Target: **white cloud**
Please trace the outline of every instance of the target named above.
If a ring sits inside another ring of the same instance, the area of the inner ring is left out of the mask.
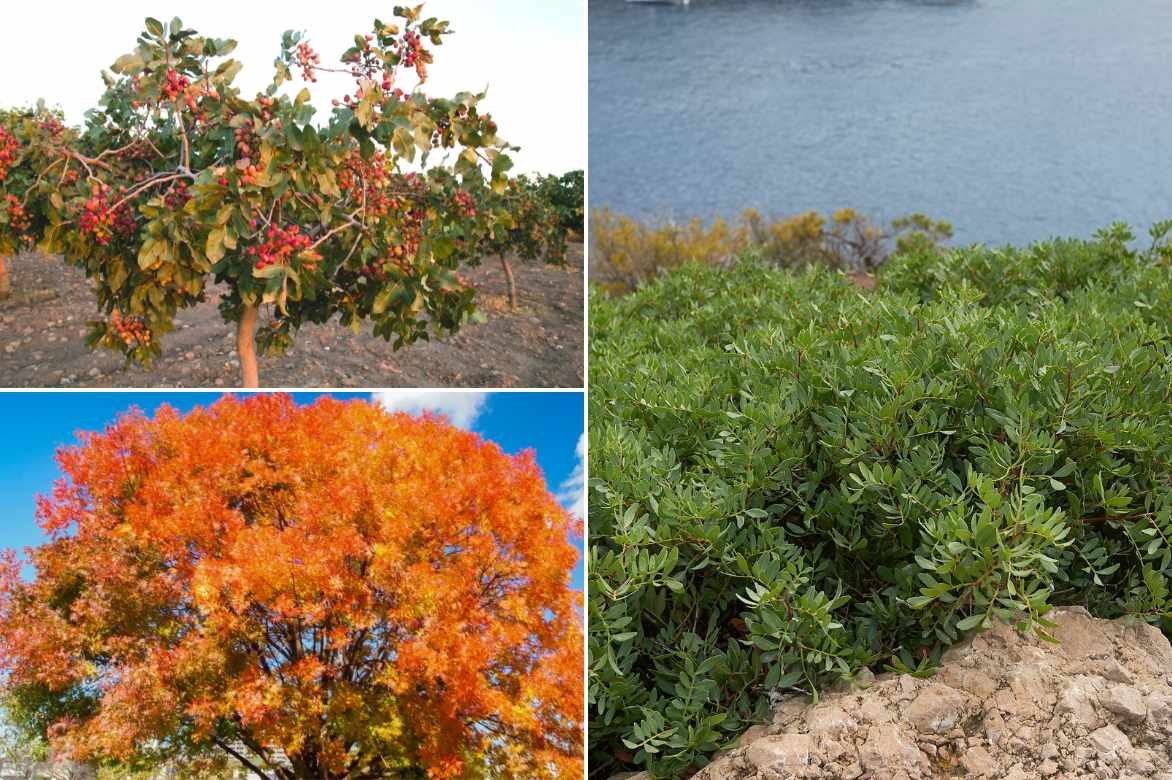
[[[394,390],[387,390],[374,393],[372,399],[390,411],[401,411],[418,414],[426,410],[447,416],[452,424],[461,428],[469,429],[483,410],[488,393],[472,391]]]
[[[581,518],[586,518],[585,471],[586,443],[586,433],[581,433],[576,448],[577,462],[573,471],[560,485],[557,497],[560,503],[567,509]]]

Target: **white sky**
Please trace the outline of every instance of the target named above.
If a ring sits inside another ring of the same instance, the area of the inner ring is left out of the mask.
[[[5,7],[4,44],[0,49],[0,106],[27,105],[42,97],[63,109],[70,123],[80,124],[84,111],[95,106],[103,90],[100,74],[120,55],[131,51],[148,15],[166,22],[178,14],[186,26],[208,37],[235,38],[240,44],[231,56],[245,65],[235,82],[248,97],[270,82],[283,31],[290,29],[306,31],[324,66],[337,66],[340,54],[353,43],[353,34],[369,32],[373,18],[392,21],[394,4],[409,5],[403,0],[295,0],[278,4],[237,1],[115,0],[111,2],[31,2],[19,0]],[[559,173],[585,166],[587,145],[585,0],[428,0],[424,15],[450,20],[453,31],[436,50],[425,91],[438,96],[489,88],[482,106],[497,121],[502,138],[523,149],[514,155],[515,172]],[[309,85],[322,122],[332,99],[353,90],[353,82],[345,74],[320,74],[318,83]],[[295,74],[291,95],[304,85]]]

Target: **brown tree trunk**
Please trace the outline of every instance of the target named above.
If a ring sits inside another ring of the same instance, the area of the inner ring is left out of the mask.
[[[2,255],[0,255],[0,300],[7,298],[11,292],[9,275],[7,263],[7,259]]]
[[[503,253],[500,257],[501,264],[507,279],[508,301],[511,310],[516,311],[517,307],[516,290],[514,276],[509,262]]]
[[[238,325],[237,342],[237,350],[241,366],[242,388],[259,388],[258,368],[255,344],[255,334],[258,310],[256,306],[246,304]]]

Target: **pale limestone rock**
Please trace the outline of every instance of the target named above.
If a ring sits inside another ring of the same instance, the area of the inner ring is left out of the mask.
[[[987,710],[984,720],[984,731],[987,738],[992,745],[999,745],[1005,733],[1005,721],[997,710]]]
[[[1144,701],[1143,695],[1135,688],[1129,685],[1117,684],[1107,688],[1100,697],[1101,704],[1108,710],[1122,717],[1125,721],[1136,722],[1144,720],[1148,714],[1148,709]]]
[[[870,729],[866,740],[859,750],[860,761],[865,769],[873,770],[926,765],[926,758],[916,745],[905,737],[899,727],[892,723],[874,725]]]
[[[923,689],[905,710],[904,717],[920,733],[946,733],[960,722],[966,709],[967,697],[962,693],[945,685],[933,685]]]
[[[834,704],[821,704],[812,708],[806,716],[806,726],[809,733],[816,735],[824,734],[833,737],[839,736],[854,725],[854,721],[841,707]]]
[[[983,747],[978,746],[967,750],[961,757],[960,761],[969,775],[976,778],[985,777],[996,777],[1000,770],[997,760]]]
[[[1094,704],[1098,697],[1097,685],[1094,678],[1080,675],[1067,683],[1059,696],[1058,711],[1068,721],[1084,726],[1089,729],[1100,727],[1102,722],[1097,713]]]
[[[1052,633],[1059,643],[1058,647],[1063,654],[1072,659],[1083,659],[1110,656],[1115,648],[1096,621],[1082,607],[1072,607],[1064,610],[1063,618]]]
[[[1109,724],[1089,734],[1088,738],[1090,745],[1101,754],[1118,754],[1131,749],[1130,739],[1114,725]]]
[[[766,735],[766,726],[758,724],[750,727],[742,734],[738,741],[739,746],[744,747],[761,737]]]
[[[871,698],[865,698],[858,708],[858,714],[865,721],[872,723],[884,723],[891,722],[894,717],[892,713],[881,701]]]
[[[1167,692],[1155,692],[1146,697],[1145,704],[1148,711],[1148,721],[1151,727],[1161,730],[1163,734],[1172,736],[1172,689]]]
[[[1034,780],[1028,772],[1019,764],[1017,764],[1010,768],[1010,769],[1004,776],[1004,780]]]
[[[1150,751],[1145,749],[1136,749],[1130,753],[1126,760],[1127,769],[1139,775],[1144,776],[1154,773],[1156,769],[1154,754]]]
[[[942,668],[937,678],[940,681],[958,690],[964,691],[980,699],[986,699],[992,696],[998,689],[998,684],[993,678],[981,671],[961,666]]]
[[[1127,684],[1134,682],[1134,675],[1115,658],[1094,659],[1085,665],[1085,673],[1099,676],[1111,682]]]
[[[815,747],[814,739],[807,734],[783,734],[763,737],[755,741],[746,749],[745,756],[747,761],[762,770],[790,769],[805,766],[811,763],[811,754]]]
[[[816,706],[804,695],[783,698],[772,725],[750,730],[737,747],[699,772],[694,780],[941,780],[958,776],[1028,780],[1172,780],[1172,662],[1172,649],[1164,637],[1142,626],[1092,619],[1082,609],[1058,609],[1047,615],[1059,625],[1054,634],[1069,639],[1069,646],[1057,646],[1001,626],[947,651],[937,677],[921,679],[885,673],[866,691],[844,685],[825,691]]]

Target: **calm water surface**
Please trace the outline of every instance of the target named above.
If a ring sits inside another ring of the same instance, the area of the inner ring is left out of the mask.
[[[779,214],[850,206],[885,218],[916,210],[953,221],[959,242],[1020,243],[1056,235],[1086,235],[1118,218],[1140,226],[1172,216],[1172,0],[991,0],[944,2],[881,0],[695,0],[687,7],[639,5],[619,0],[589,0],[590,204],[652,218],[731,215],[748,206]]]

